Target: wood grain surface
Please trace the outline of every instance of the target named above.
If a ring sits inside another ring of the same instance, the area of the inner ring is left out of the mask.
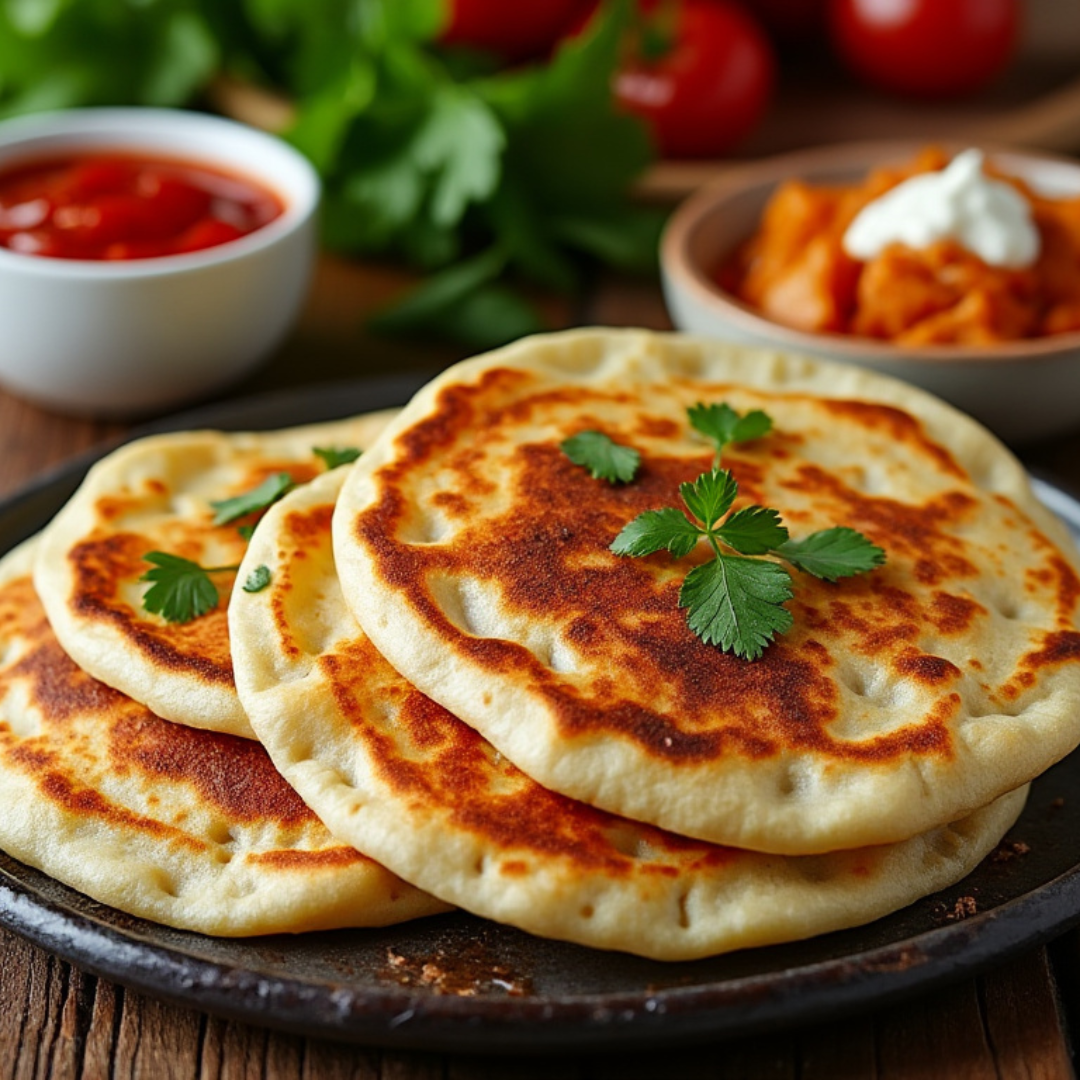
[[[670,1077],[688,1080],[841,1080],[868,1077],[878,1080],[1065,1080],[1073,1075],[1068,1030],[1080,1013],[1080,946],[1073,935],[1056,944],[1050,952],[1039,948],[996,970],[896,1006],[806,1029],[712,1045],[655,1052],[539,1059],[438,1055],[351,1047],[295,1037],[168,1006],[79,971],[10,934],[0,930],[0,1080],[226,1080],[267,1077],[282,1080],[606,1080]],[[408,368],[435,368],[457,358],[453,348],[371,340],[363,334],[363,314],[405,284],[400,276],[325,261],[300,330],[261,373],[233,393],[308,384]],[[127,424],[58,417],[0,392],[0,496],[83,450],[120,438]],[[668,326],[656,285],[613,280],[602,285],[582,311],[551,305],[553,323],[579,322]],[[1071,437],[1028,450],[1027,457],[1080,489],[1080,437]],[[1050,956],[1062,974],[1060,991]]]

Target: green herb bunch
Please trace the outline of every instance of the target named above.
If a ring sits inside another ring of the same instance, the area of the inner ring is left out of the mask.
[[[473,347],[489,347],[542,328],[542,319],[516,286],[519,281],[562,292],[575,290],[589,261],[648,271],[655,263],[660,216],[629,203],[628,188],[653,155],[641,123],[614,110],[609,89],[633,0],[604,0],[603,15],[583,34],[563,44],[549,61],[498,71],[490,58],[439,48],[434,42],[448,17],[450,0],[21,0],[0,5],[0,115],[89,104],[178,105],[196,103],[218,75],[230,75],[284,94],[296,104],[295,122],[285,135],[312,160],[325,181],[324,243],[344,253],[390,255],[432,274],[425,284],[377,321],[387,331],[427,331],[451,337]]]

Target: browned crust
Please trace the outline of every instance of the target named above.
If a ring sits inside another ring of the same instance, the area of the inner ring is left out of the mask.
[[[682,572],[666,553],[639,560],[614,557],[606,550],[622,526],[642,511],[672,504],[679,485],[708,468],[712,457],[648,451],[633,485],[598,484],[560,452],[557,439],[515,446],[504,434],[553,409],[575,410],[575,430],[597,426],[624,444],[667,428],[631,411],[621,426],[598,420],[605,407],[630,400],[629,395],[577,386],[530,391],[526,372],[494,367],[470,384],[450,384],[439,393],[434,410],[397,436],[394,460],[374,474],[376,498],[353,520],[354,535],[370,554],[377,575],[414,610],[443,649],[464,656],[470,666],[513,679],[529,695],[543,700],[565,738],[607,733],[631,740],[657,760],[694,765],[729,756],[756,758],[810,752],[824,759],[882,764],[922,757],[953,758],[951,728],[962,703],[953,686],[963,674],[956,665],[922,647],[929,627],[941,639],[975,633],[992,614],[968,592],[981,573],[976,552],[963,536],[986,503],[954,456],[930,438],[918,419],[892,406],[805,397],[809,409],[868,428],[883,428],[902,448],[911,469],[929,468],[950,487],[919,505],[867,493],[849,478],[799,458],[799,433],[779,433],[725,452],[725,464],[741,483],[739,506],[775,500],[786,491],[797,505],[820,506],[827,521],[859,529],[887,551],[889,564],[873,574],[833,585],[798,576],[794,629],[751,665],[704,644],[690,631],[676,601]],[[562,632],[591,674],[587,686],[551,668],[519,644],[462,630],[432,594],[437,579],[475,579],[498,597],[503,610]],[[871,738],[836,737],[830,729],[838,717],[838,660],[847,655],[869,658],[918,690],[923,704],[905,725]],[[1026,668],[1080,661],[1068,638],[1080,594],[1080,580],[1050,541],[1032,528],[1029,537],[1042,562],[1027,591],[1050,597],[1061,637],[1025,659]],[[423,469],[439,470],[445,495],[431,500],[457,526],[452,540],[430,545],[408,541],[414,511],[399,493],[408,476]],[[508,511],[492,517],[487,509],[493,485],[476,466],[489,453],[500,461],[511,486]],[[719,401],[722,390],[698,387],[699,395]]]

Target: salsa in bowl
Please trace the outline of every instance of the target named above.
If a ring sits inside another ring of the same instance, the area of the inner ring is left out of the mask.
[[[281,140],[232,121],[194,112],[128,108],[73,110],[27,117],[0,123],[0,316],[7,330],[6,348],[0,355],[0,384],[51,408],[105,416],[143,415],[201,397],[244,376],[280,342],[295,320],[308,288],[315,249],[319,180],[307,160]]]

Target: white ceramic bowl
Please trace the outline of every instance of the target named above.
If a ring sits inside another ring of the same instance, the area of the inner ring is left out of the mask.
[[[1054,434],[1080,425],[1080,333],[1070,333],[985,347],[937,346],[905,349],[889,343],[846,335],[807,333],[773,322],[721,290],[711,279],[712,272],[755,228],[767,201],[778,184],[792,177],[823,184],[856,182],[875,166],[909,162],[922,144],[894,141],[886,143],[851,144],[791,154],[738,169],[689,198],[674,214],[665,233],[661,253],[664,290],[671,317],[678,328],[692,333],[820,356],[881,371],[928,389],[975,416],[1006,440],[1021,441]],[[1035,153],[987,147],[987,154],[1002,170],[1025,180],[1035,189],[1052,197],[1080,196],[1080,163]]]
[[[0,248],[0,382],[14,392],[63,411],[106,416],[127,416],[159,410],[201,397],[245,375],[269,353],[293,324],[308,288],[315,249],[315,218],[321,186],[307,160],[282,141],[237,123],[202,114],[169,110],[127,108],[70,110],[15,119],[0,124],[0,169],[71,152],[123,151],[199,162],[247,177],[278,194],[285,206],[282,216],[242,238],[198,252],[138,260],[111,262],[36,257]]]

